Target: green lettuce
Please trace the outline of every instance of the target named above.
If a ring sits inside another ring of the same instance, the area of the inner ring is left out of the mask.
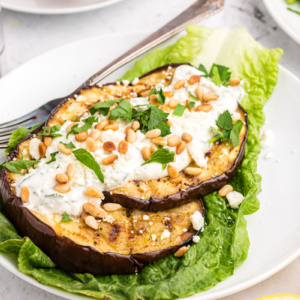
[[[130,70],[121,78],[131,80],[153,69],[166,64],[176,62],[188,62],[196,66],[202,63],[208,70],[213,63],[230,67],[233,76],[243,79],[244,87],[248,94],[241,102],[247,112],[249,121],[249,131],[244,160],[238,172],[231,183],[235,190],[240,192],[246,197],[238,209],[231,209],[224,198],[220,197],[216,192],[204,197],[206,215],[205,220],[206,224],[204,232],[200,233],[200,243],[192,245],[189,251],[180,259],[170,255],[157,261],[146,267],[137,275],[94,276],[90,274],[73,274],[65,272],[55,266],[51,260],[27,238],[21,239],[11,224],[4,215],[0,213],[0,251],[17,256],[20,271],[34,278],[43,284],[62,289],[66,291],[93,297],[99,299],[172,299],[188,296],[209,289],[234,273],[235,268],[246,260],[250,243],[246,228],[247,224],[244,215],[251,215],[259,209],[259,203],[257,196],[260,190],[261,177],[256,173],[258,156],[260,152],[259,131],[264,122],[263,106],[272,93],[277,81],[278,69],[278,63],[283,51],[279,49],[270,50],[263,47],[254,40],[244,28],[222,28],[212,29],[190,24],[187,28],[187,35],[179,39],[175,44],[162,49],[158,49],[150,53],[136,63],[133,69]]]

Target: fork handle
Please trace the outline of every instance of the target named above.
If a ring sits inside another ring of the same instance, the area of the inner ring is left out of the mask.
[[[95,85],[98,83],[110,74],[137,57],[180,32],[190,23],[198,21],[208,17],[216,13],[222,9],[224,5],[224,0],[197,0],[196,2],[179,15],[164,26],[139,43],[119,57],[106,66],[98,72],[85,82],[84,86],[90,86]]]

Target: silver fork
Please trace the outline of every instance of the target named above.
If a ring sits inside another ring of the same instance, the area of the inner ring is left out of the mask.
[[[71,95],[50,101],[28,114],[8,122],[0,124],[0,148],[7,148],[7,143],[12,132],[21,126],[28,128],[45,121],[52,110],[61,102],[65,99],[73,95],[84,87],[95,85],[98,83],[110,74],[129,62],[161,43],[165,41],[180,32],[190,23],[196,22],[208,17],[220,11],[224,6],[224,0],[198,0],[192,5],[179,15],[164,26],[155,32],[132,48],[106,66],[90,78],[84,83],[73,93]]]

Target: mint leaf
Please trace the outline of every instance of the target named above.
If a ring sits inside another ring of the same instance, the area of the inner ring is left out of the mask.
[[[157,88],[152,88],[150,92],[149,97],[154,94],[158,96],[157,97],[156,99],[159,103],[164,104],[165,102],[165,97],[162,89],[161,88],[158,92],[156,89]]]
[[[45,126],[44,129],[43,133],[39,133],[39,135],[51,137],[58,137],[62,136],[62,134],[54,133],[60,131],[61,127],[61,126],[57,124],[58,125],[55,125],[51,127]]]
[[[218,68],[215,66],[213,66],[211,71],[210,74],[212,76],[210,76],[212,80],[213,83],[215,83],[215,85],[220,86],[221,82],[222,82],[220,76],[219,71],[218,73]]]
[[[195,102],[194,101],[190,101],[187,106],[190,108],[193,108],[195,106]]]
[[[200,64],[198,68],[199,70],[205,73],[206,74],[201,76],[205,77],[208,77],[209,76],[208,72],[203,64]]]
[[[143,165],[155,162],[162,164],[163,171],[166,168],[167,164],[174,161],[175,152],[171,152],[168,148],[162,148],[164,149],[159,149],[153,153],[151,155],[149,159],[142,164]]]
[[[231,71],[230,73],[229,68],[221,65],[215,64],[213,64],[210,71],[209,75],[214,83],[218,86],[222,84],[229,85],[229,80],[231,76]]]
[[[189,92],[189,94],[188,94],[190,98],[195,99],[193,100],[199,101],[199,99],[195,96]]]
[[[169,124],[162,122],[155,126],[155,129],[160,129],[161,131],[161,135],[159,136],[163,137],[168,135],[171,134],[170,128]]]
[[[128,122],[131,122],[132,118],[132,110],[130,102],[127,100],[125,100],[120,103],[120,104],[110,111],[109,121],[110,120],[114,120],[120,118]]]
[[[48,164],[49,164],[55,161],[56,161],[56,155],[58,154],[58,150],[57,152],[54,152],[50,154],[51,158],[52,159],[45,163]]]
[[[64,145],[68,148],[70,149],[74,149],[77,147],[71,142],[70,141],[67,145],[67,143],[63,143],[61,140],[60,143]]]
[[[75,124],[67,134],[66,136],[67,140],[69,136],[71,133],[77,134],[81,132],[86,131],[92,127],[93,123],[98,122],[98,118],[94,116],[92,116],[85,119],[83,119],[82,122],[86,123],[83,126],[79,127],[78,126],[80,125],[76,124]]]
[[[8,148],[5,151],[5,155],[6,155],[12,151],[18,143],[28,135],[33,129],[31,130],[24,127],[19,127],[18,129],[14,131],[10,137],[8,144]]]
[[[104,182],[104,177],[99,165],[94,158],[91,153],[86,150],[82,148],[75,150],[72,153],[75,155],[76,159],[89,168],[94,171],[98,178],[101,182]]]
[[[232,130],[230,132],[230,138],[232,141],[233,147],[235,147],[239,145],[239,134],[243,126],[243,122],[241,120],[237,120],[233,126]]]
[[[93,115],[99,110],[101,113],[102,114],[105,116],[108,114],[110,108],[113,104],[118,103],[124,100],[123,97],[122,99],[110,100],[96,103],[96,104],[89,108],[90,113]]]
[[[11,172],[17,174],[19,174],[19,169],[24,169],[24,170],[28,169],[27,166],[34,166],[32,165],[37,164],[41,161],[39,161],[23,160],[23,157],[21,157],[20,160],[13,160],[9,162],[5,163],[2,164],[1,167],[5,167],[7,169]]]
[[[180,116],[182,116],[184,112],[187,107],[187,106],[179,104],[177,104],[177,105],[174,111],[173,110],[173,115],[178,116],[182,117]]]
[[[69,222],[73,221],[66,212],[64,212],[62,217],[61,222]]]
[[[232,122],[232,118],[228,110],[227,110],[219,116],[217,121],[216,122],[217,125],[221,128],[226,130],[230,130],[233,126]]]

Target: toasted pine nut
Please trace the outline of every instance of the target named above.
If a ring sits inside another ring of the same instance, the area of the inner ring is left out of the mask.
[[[164,96],[170,98],[174,96],[174,92],[170,91],[166,91],[165,93],[164,91]]]
[[[30,191],[28,187],[26,186],[24,187],[22,187],[21,190],[21,199],[23,203],[27,203],[29,201],[30,195]]]
[[[177,168],[176,167],[172,165],[168,165],[167,169],[169,176],[173,179],[177,178],[179,176],[179,172]]]
[[[66,174],[62,173],[58,173],[55,178],[58,183],[64,184],[68,182],[68,176]]]
[[[167,124],[171,127],[173,124],[173,122],[169,120],[168,119]]]
[[[75,135],[75,140],[79,142],[83,142],[87,140],[88,136],[88,135],[87,131],[83,131]]]
[[[64,184],[58,183],[54,186],[54,190],[58,192],[63,194],[66,193],[70,192],[71,190],[71,186],[67,183]]]
[[[100,130],[94,129],[90,132],[89,137],[95,140],[96,141],[100,138],[101,134]]]
[[[83,205],[83,209],[87,212],[94,217],[99,218],[105,218],[107,216],[107,212],[103,210],[103,209],[92,204],[88,202],[87,202]]]
[[[230,86],[236,86],[240,84],[240,79],[236,78],[232,78],[228,81],[230,81]]]
[[[195,90],[195,94],[197,98],[201,101],[202,101],[204,93],[204,90],[202,86],[198,85],[196,89]]]
[[[101,121],[95,126],[95,129],[100,130],[101,130],[109,124],[109,121],[106,119]]]
[[[133,143],[137,140],[137,137],[135,132],[131,129],[130,128],[127,132],[126,136],[126,140],[127,142],[132,144]]]
[[[112,155],[107,157],[103,159],[102,160],[102,164],[105,165],[109,165],[113,164],[116,159],[118,159],[118,155]]]
[[[97,188],[93,186],[89,186],[86,190],[85,192],[87,196],[95,198],[100,198],[101,200],[104,196],[102,192],[102,191]]]
[[[66,145],[60,143],[57,147],[59,151],[66,155],[70,155],[72,152],[72,150],[71,149],[66,147]]]
[[[157,137],[152,139],[151,138],[151,142],[153,142],[153,143],[158,145],[165,146],[167,145],[167,140],[165,138],[161,137]]]
[[[218,95],[210,93],[207,93],[203,95],[203,101],[213,101],[218,99],[219,97]]]
[[[176,150],[176,154],[178,154],[178,155],[182,153],[185,149],[186,147],[186,143],[183,141],[182,141],[177,145]]]
[[[171,136],[167,139],[167,143],[169,147],[174,147],[178,145],[180,141],[180,137],[177,135],[173,135]]]
[[[161,134],[161,130],[159,129],[154,129],[152,130],[151,130],[147,132],[146,132],[145,136],[148,138],[153,138],[157,137]]]
[[[185,84],[185,80],[181,79],[182,80],[178,80],[174,85],[174,89],[177,90],[182,88]]]
[[[66,129],[67,134],[69,131],[70,133],[70,131],[73,126],[79,124],[76,122],[69,124]]]
[[[179,100],[173,99],[171,99],[168,104],[169,107],[173,109],[176,108],[177,104],[179,104]]]
[[[114,143],[111,141],[106,141],[103,145],[103,149],[106,151],[111,152],[115,150],[116,150],[116,146],[115,143]]]
[[[151,155],[151,153],[150,148],[146,147],[143,147],[141,150],[142,155],[144,160],[147,161],[148,161]]]
[[[212,108],[212,105],[208,104],[203,104],[201,105],[200,105],[197,107],[197,111],[209,112]]]
[[[187,133],[183,133],[182,138],[183,141],[187,143],[191,142],[193,139],[193,137],[189,134]]]
[[[103,208],[104,210],[109,212],[118,210],[122,208],[123,207],[119,204],[115,203],[107,203],[103,205]]]
[[[93,229],[96,230],[98,229],[98,224],[96,220],[93,216],[89,215],[90,216],[87,216],[84,220],[86,224],[87,225]]]
[[[230,185],[224,185],[218,192],[218,194],[222,197],[224,197],[229,193],[233,191],[233,187]]]
[[[190,100],[186,100],[186,104],[188,108],[189,111],[191,112],[196,110],[196,107],[194,106],[191,108],[189,105],[189,104],[191,101]]]
[[[86,141],[87,150],[91,152],[94,152],[98,149],[97,144],[93,138],[89,137],[88,137]]]
[[[47,136],[44,138],[44,142],[47,147],[51,145],[52,143],[53,138],[49,136]]]
[[[121,141],[119,144],[118,149],[120,153],[125,154],[127,153],[128,149],[128,143],[125,141]]]
[[[165,104],[161,106],[160,109],[165,112],[170,113],[171,112],[171,108],[167,105]]]
[[[143,97],[145,97],[149,96],[149,95],[151,91],[151,89],[147,89],[149,90],[145,90],[141,92],[140,91],[140,95]]]
[[[202,76],[197,75],[193,75],[189,78],[188,83],[191,85],[195,84],[195,83],[200,81],[201,77]]]
[[[139,129],[140,127],[140,123],[138,121],[134,121],[133,120],[132,125],[131,127],[133,131],[135,131]]]
[[[158,150],[157,148],[154,144],[150,146],[150,150],[151,154]]]
[[[201,168],[193,167],[188,167],[184,169],[184,172],[188,175],[198,176],[199,175],[202,173],[202,169]]]
[[[70,163],[67,168],[67,175],[69,180],[71,180],[74,176],[76,171],[76,167],[74,163]]]
[[[119,125],[115,123],[114,124],[110,124],[104,127],[104,131],[110,130],[117,131],[119,129]]]
[[[39,153],[42,158],[46,156],[45,155],[47,148],[44,142],[40,142],[38,146]]]
[[[181,257],[188,251],[188,247],[184,246],[180,248],[174,253],[174,257]]]
[[[89,215],[90,217],[90,214],[86,212],[83,212],[82,216],[81,217],[84,221]]]
[[[125,129],[124,133],[127,134],[128,130],[132,128],[129,126],[128,125]]]

